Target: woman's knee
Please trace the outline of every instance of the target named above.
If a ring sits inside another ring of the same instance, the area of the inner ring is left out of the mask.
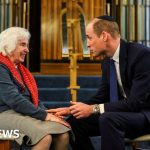
[[[40,150],[41,149],[46,150],[50,148],[52,141],[52,136],[50,135],[46,135],[46,136],[42,138],[39,142],[32,147],[32,150],[35,150],[39,149]]]
[[[50,144],[52,141],[52,136],[50,135],[46,135],[41,141],[44,143]]]
[[[59,140],[64,141],[69,141],[69,133],[68,132],[58,135]]]

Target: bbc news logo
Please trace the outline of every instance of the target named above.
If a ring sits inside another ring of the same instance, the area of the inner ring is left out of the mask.
[[[4,138],[5,140],[5,138],[10,139],[14,138],[12,139],[19,138],[19,130],[15,129],[16,130],[1,130],[0,128],[0,138]]]

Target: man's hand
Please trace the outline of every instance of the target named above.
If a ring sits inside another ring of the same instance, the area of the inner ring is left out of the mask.
[[[71,128],[71,127],[68,122],[67,122],[63,119],[59,117],[49,113],[47,113],[47,115],[45,119],[45,121],[52,121],[57,122],[66,126],[70,128]]]
[[[45,110],[49,113],[51,113],[55,115],[60,117],[64,117],[71,114],[70,113],[69,107],[62,107],[64,108],[60,108]]]
[[[93,105],[90,105],[79,102],[73,102],[71,101],[72,106],[69,107],[71,114],[78,119],[83,118],[85,118],[91,115],[93,111]]]

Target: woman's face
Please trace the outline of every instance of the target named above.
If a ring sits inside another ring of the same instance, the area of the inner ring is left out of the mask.
[[[25,59],[26,54],[29,52],[28,45],[28,40],[24,39],[22,39],[18,41],[17,45],[15,50],[13,51],[12,52],[9,56],[10,60],[16,65],[20,64],[18,63],[23,63]]]

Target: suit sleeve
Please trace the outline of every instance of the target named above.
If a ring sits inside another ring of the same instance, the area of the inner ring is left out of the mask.
[[[14,83],[12,77],[7,69],[7,68],[2,65],[0,65],[0,100],[3,105],[8,105],[6,106],[13,110],[24,115],[27,115],[37,119],[44,120],[45,120],[47,114],[45,110],[40,108],[41,107],[35,108],[35,107],[30,100],[26,99],[19,91],[17,87]]]

